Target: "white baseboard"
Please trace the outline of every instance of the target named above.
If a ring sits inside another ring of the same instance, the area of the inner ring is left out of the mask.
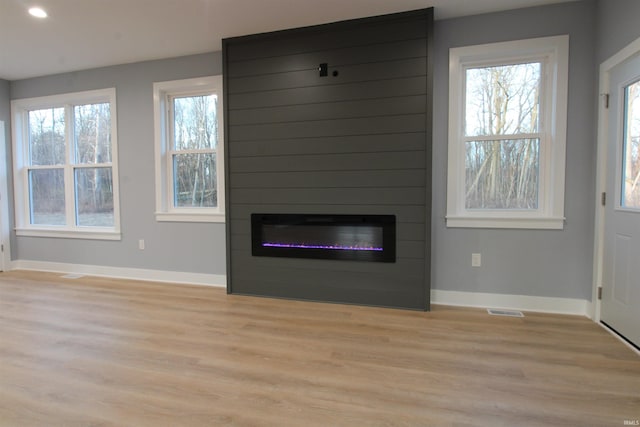
[[[591,310],[591,302],[586,300],[566,298],[558,298],[516,295],[484,293],[451,291],[433,289],[431,292],[431,304],[457,306],[491,308],[562,314],[579,315],[589,317]]]
[[[29,270],[53,272],[65,274],[81,274],[91,276],[108,277],[126,279],[185,284],[220,287],[226,287],[226,275],[220,275],[158,270],[88,265],[49,262],[25,260],[14,260],[11,264],[11,270]]]
[[[591,310],[591,302],[586,300],[565,298],[557,298],[515,295],[471,292],[449,291],[433,289],[431,293],[431,304],[442,305],[520,310],[525,311],[590,316]],[[25,260],[13,260],[11,264],[11,270],[29,270],[54,272],[64,274],[80,274],[92,276],[109,277],[126,279],[220,287],[226,287],[226,275],[220,275],[156,270],[62,263]]]

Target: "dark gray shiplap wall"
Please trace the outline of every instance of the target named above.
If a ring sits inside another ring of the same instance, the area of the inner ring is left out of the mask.
[[[228,291],[232,293],[422,309],[429,308],[431,168],[431,59],[429,53],[431,43],[432,9],[423,10],[273,33],[223,40],[225,88],[227,183]],[[362,262],[251,257],[250,217],[252,213],[391,214],[397,217],[397,260],[394,264]],[[319,63],[328,63],[328,77],[319,77]]]

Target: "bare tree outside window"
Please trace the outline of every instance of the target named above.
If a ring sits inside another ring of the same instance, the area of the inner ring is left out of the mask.
[[[109,103],[79,105],[74,107],[75,150],[76,164],[89,164],[110,163],[112,154],[111,145],[111,116]]]
[[[71,108],[59,107],[28,111],[29,139],[29,163],[28,168],[30,223],[34,225],[67,225],[67,197],[75,203],[75,226],[113,227],[114,223],[111,132],[111,116],[109,103],[98,103],[94,104],[76,105]],[[73,169],[74,189],[73,194],[65,194],[65,169]],[[73,137],[71,141],[66,141],[67,127],[73,124]],[[71,146],[71,154],[67,153],[67,143]]]
[[[65,210],[64,178],[65,150],[65,108],[48,108],[30,111],[28,115],[29,133],[29,156],[30,164],[36,168],[29,171],[28,176],[30,199],[30,223],[41,225],[66,225]]]
[[[624,141],[623,164],[623,175],[622,206],[630,208],[640,209],[640,80],[626,87],[625,93],[626,113],[625,118]]]
[[[28,174],[30,198],[30,220],[31,224],[44,225],[66,225],[65,206],[64,169],[60,168],[48,169],[31,169]]]
[[[61,165],[65,164],[65,112],[64,108],[50,108],[45,109],[29,111],[28,117],[29,129],[29,154],[30,164],[34,166],[50,165]]]
[[[173,131],[174,141],[171,153],[173,177],[174,201],[174,207],[183,207],[206,208],[217,207],[218,202],[217,187],[216,154],[218,129],[217,110],[217,95],[210,95],[177,97],[173,98]]]
[[[92,226],[113,227],[114,221],[113,182],[111,164],[112,158],[111,135],[111,117],[109,103],[79,105],[74,107],[75,153],[75,163],[79,165],[94,165],[102,167],[79,167],[75,169],[74,177],[76,200],[76,223],[80,226]]]
[[[76,222],[78,226],[97,226],[106,227],[114,225],[113,181],[112,176],[112,171],[110,167],[104,167],[102,168],[79,168],[75,170],[76,208]]]
[[[465,208],[470,209],[538,209],[539,191],[540,137],[539,133],[540,109],[541,62],[526,63],[467,69],[465,75],[466,92],[465,107]]]

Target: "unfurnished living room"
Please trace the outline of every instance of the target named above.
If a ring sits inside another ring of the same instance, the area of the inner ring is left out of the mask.
[[[0,0],[0,175],[0,427],[9,426],[629,426],[640,425],[640,25],[640,0],[109,0]]]

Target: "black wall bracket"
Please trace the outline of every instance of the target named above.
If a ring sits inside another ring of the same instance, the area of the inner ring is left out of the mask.
[[[321,63],[318,68],[319,74],[320,77],[324,77],[328,76],[328,64],[326,63]]]

